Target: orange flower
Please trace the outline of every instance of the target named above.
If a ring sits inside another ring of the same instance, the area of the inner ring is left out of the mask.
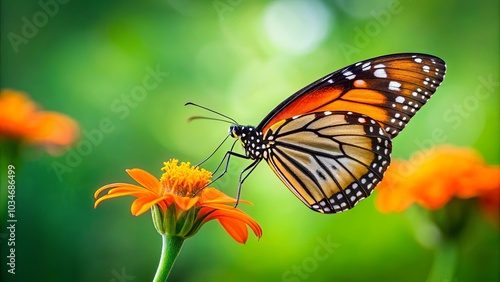
[[[482,197],[490,193],[500,193],[500,166],[488,166],[477,152],[472,149],[443,145],[429,150],[422,151],[415,155],[408,161],[394,161],[388,170],[384,179],[378,187],[378,195],[376,202],[378,209],[384,212],[401,212],[415,202],[428,209],[438,209],[444,206],[453,198],[463,198]]]
[[[25,142],[33,144],[40,144],[48,146],[55,145],[62,146],[71,144],[76,138],[78,134],[78,126],[76,122],[68,116],[55,112],[39,111],[37,105],[24,93],[9,89],[3,89],[0,93],[0,137],[4,136],[13,139],[19,139]]]
[[[194,235],[203,224],[216,218],[231,237],[240,243],[245,243],[248,237],[247,225],[251,228],[256,236],[260,238],[263,234],[260,226],[249,216],[241,210],[233,207],[237,201],[214,188],[204,188],[209,182],[212,174],[204,169],[196,167],[191,167],[190,163],[182,163],[178,166],[178,160],[173,159],[164,163],[163,176],[159,180],[147,172],[141,169],[130,169],[125,171],[142,186],[124,183],[116,183],[103,186],[96,191],[94,196],[96,200],[94,207],[105,200],[123,196],[133,196],[137,198],[131,205],[131,213],[137,216],[152,208],[156,229],[162,234],[175,235],[187,238]],[[102,197],[98,196],[104,191],[109,189],[108,193]],[[250,203],[242,200],[239,202]]]
[[[415,202],[413,198],[409,197],[410,193],[408,186],[404,186],[400,185],[405,181],[404,173],[400,169],[405,167],[406,161],[394,159],[386,172],[382,182],[381,182],[377,188],[377,199],[376,203],[379,210],[383,212],[402,212]]]
[[[498,190],[491,190],[482,195],[479,199],[481,206],[481,210],[482,212],[485,216],[487,220],[488,220],[494,225],[498,227],[500,213],[499,215],[500,205],[500,194]]]

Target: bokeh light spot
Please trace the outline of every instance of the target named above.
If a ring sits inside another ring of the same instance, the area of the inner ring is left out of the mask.
[[[281,50],[299,54],[313,51],[329,32],[331,25],[331,15],[323,3],[318,1],[305,1],[299,0],[287,1],[281,0],[276,1],[269,5],[264,14],[264,28],[265,32],[272,44]]]

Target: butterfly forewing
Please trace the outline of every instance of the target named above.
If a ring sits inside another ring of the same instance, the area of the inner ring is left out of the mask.
[[[346,210],[353,207],[357,202],[371,194],[373,189],[381,179],[390,162],[390,154],[392,145],[390,137],[376,121],[363,114],[348,112],[331,112],[327,111],[292,117],[284,121],[271,126],[264,139],[271,140],[265,158],[272,169],[285,184],[302,202],[315,211],[323,213],[334,213]]]
[[[256,128],[265,133],[274,124],[282,120],[306,113],[330,111],[349,111],[366,114],[377,121],[393,139],[404,128],[414,114],[423,106],[436,90],[444,78],[446,66],[442,60],[433,56],[422,54],[396,54],[376,58],[357,63],[330,74],[307,86],[287,99],[275,108]]]

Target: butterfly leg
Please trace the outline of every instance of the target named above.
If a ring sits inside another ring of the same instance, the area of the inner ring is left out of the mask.
[[[223,171],[204,187],[204,188],[209,186],[226,174],[228,170],[229,165],[230,157],[233,156],[246,159],[250,159],[249,158],[248,156],[233,152],[232,150],[234,146],[235,142],[231,148],[231,150],[227,151],[223,158],[220,162],[216,168],[213,173],[216,173],[221,167],[225,160],[225,165]]]
[[[231,156],[239,157],[240,158],[248,159],[250,158],[246,156],[232,151],[227,151],[227,152],[224,157],[221,161],[217,167],[214,171],[215,172],[220,169],[220,168],[223,162],[224,164],[224,159],[226,159],[225,165],[223,171],[208,184],[209,185],[213,183],[219,179],[227,173]],[[227,156],[227,160],[226,158]]]
[[[227,170],[229,163],[229,159],[231,154],[232,154],[239,157],[246,158],[248,158],[247,157],[234,152],[233,153],[233,149],[235,145],[237,142],[237,140],[234,141],[232,145],[230,149],[230,150],[227,151],[223,158],[219,163],[216,168],[213,172],[212,174],[214,174],[220,169],[226,158],[227,156],[227,158],[224,170],[221,174],[222,175],[217,176],[211,183],[215,182],[218,179],[224,175]]]
[[[225,155],[217,167],[214,171],[215,172],[220,169],[220,168],[226,159],[224,169],[217,177],[216,177],[209,183],[205,186],[207,187],[219,179],[227,173],[229,165],[230,157],[233,156],[246,159],[250,159],[248,156],[233,152],[232,150],[228,150]],[[251,164],[241,171],[239,178],[238,190],[237,191],[236,202],[234,207],[236,208],[239,202],[241,191],[242,184],[251,173],[256,168],[258,164],[262,159],[255,159]]]
[[[228,171],[229,163],[231,155],[241,158],[247,159],[250,158],[246,156],[238,153],[233,152],[233,149],[236,143],[237,142],[234,142],[229,151],[226,152],[226,153],[212,174],[215,174],[221,167],[224,162],[226,159],[225,163],[224,170],[209,183],[206,186],[210,185],[222,177]]]
[[[239,202],[241,192],[241,188],[243,183],[246,179],[253,171],[257,166],[262,159],[255,159],[251,164],[241,171],[239,179],[239,181],[236,199],[236,204],[235,202],[234,208],[236,208]],[[248,171],[245,176],[244,174],[248,169]]]

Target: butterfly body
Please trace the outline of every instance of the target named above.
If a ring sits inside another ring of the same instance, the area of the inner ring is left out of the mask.
[[[381,180],[390,163],[392,141],[421,107],[426,103],[444,78],[446,66],[443,60],[433,56],[422,54],[394,54],[371,59],[357,63],[327,75],[305,87],[285,100],[269,113],[256,127],[250,126],[232,125],[229,130],[230,136],[241,140],[245,153],[244,157],[255,160],[246,170],[252,171],[260,161],[265,160],[282,182],[309,208],[320,213],[334,213],[344,211],[353,207],[361,200],[369,196],[375,187]],[[230,151],[233,155],[242,156]]]

